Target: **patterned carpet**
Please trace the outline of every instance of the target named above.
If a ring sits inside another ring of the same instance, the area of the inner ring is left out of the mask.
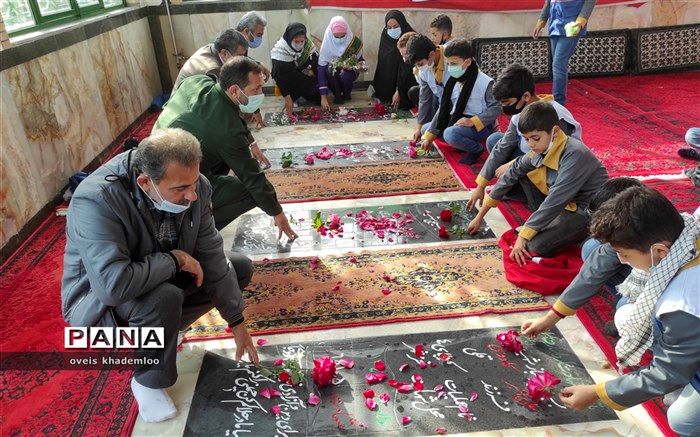
[[[389,162],[369,163],[353,166],[314,168],[291,168],[266,172],[269,180],[273,185],[281,202],[293,202],[336,199],[452,191],[463,189],[447,163],[441,160],[420,160],[401,162]]]
[[[317,270],[309,269],[310,258],[296,258],[256,263],[253,281],[244,295],[247,306],[245,317],[248,328],[253,332],[266,334],[405,321],[444,318],[491,313],[502,313],[541,310],[549,307],[539,294],[519,289],[504,279],[500,247],[494,242],[482,242],[449,247],[408,250],[396,250],[340,256],[321,257]],[[187,338],[201,339],[228,335],[225,331],[226,324],[213,310],[194,324]],[[388,283],[384,278],[385,273],[395,279]],[[384,295],[381,288],[390,288],[392,293]]]

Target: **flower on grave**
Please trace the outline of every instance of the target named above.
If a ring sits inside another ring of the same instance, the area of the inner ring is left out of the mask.
[[[279,416],[281,412],[281,408],[280,405],[276,405],[278,404],[274,405],[270,408],[271,413],[276,416]]]
[[[335,155],[335,151],[332,151],[328,149],[328,148],[324,146],[320,151],[315,153],[314,156],[319,159],[325,160],[329,159]]]
[[[408,150],[408,154],[411,159],[414,159],[418,157],[417,151],[415,147],[409,146]]]
[[[290,359],[284,360],[282,363],[279,359],[275,360],[273,369],[262,366],[260,368],[260,374],[268,378],[279,380],[280,382],[290,384],[294,386],[298,385],[303,380],[304,375],[298,361]],[[275,393],[275,391],[271,391],[270,393]]]
[[[312,378],[315,384],[320,388],[328,385],[332,383],[332,381],[336,374],[336,366],[335,361],[330,358],[330,356],[323,356],[314,360],[314,367],[312,370]]]
[[[334,213],[329,216],[327,220],[328,228],[331,230],[337,230],[342,227],[342,224],[340,216]]]
[[[380,102],[379,102],[374,105],[374,109],[377,115],[382,116],[386,115],[387,111],[387,108]]]
[[[546,371],[537,372],[531,377],[529,379],[527,383],[528,394],[533,402],[538,402],[546,398],[551,398],[554,387],[561,382],[556,376]]]
[[[450,233],[458,238],[462,238],[467,232],[466,229],[458,225],[454,225],[449,231]]]
[[[450,235],[444,225],[440,225],[438,231],[438,236],[441,238],[445,239],[449,239],[450,237]]]
[[[518,353],[523,350],[522,344],[518,339],[519,333],[512,329],[505,332],[502,332],[496,335],[496,338],[500,343],[502,347],[514,353]]]
[[[282,168],[287,168],[292,166],[293,162],[293,157],[291,152],[286,152],[281,155],[281,164]]]
[[[440,220],[444,222],[451,222],[453,217],[453,212],[449,209],[444,209],[440,211],[439,216]]]
[[[315,161],[313,152],[306,155],[304,159],[306,164],[309,165],[313,165]]]
[[[346,158],[351,157],[353,156],[353,152],[350,149],[342,147],[344,148],[335,149],[335,154],[341,157]]]
[[[311,270],[315,270],[318,268],[320,261],[318,257],[315,257],[311,259],[309,263],[309,269]]]

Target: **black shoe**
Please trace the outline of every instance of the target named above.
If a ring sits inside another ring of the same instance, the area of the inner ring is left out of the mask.
[[[682,148],[678,150],[678,155],[683,158],[693,160],[700,161],[700,150],[693,148]]]
[[[615,337],[619,337],[619,333],[615,324],[614,321],[610,321],[605,324],[604,329],[604,333],[609,336]]]
[[[482,148],[478,153],[469,153],[459,161],[459,163],[469,165],[471,165],[477,162],[483,152],[483,145]]]

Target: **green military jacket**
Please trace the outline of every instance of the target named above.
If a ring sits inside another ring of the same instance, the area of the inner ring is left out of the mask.
[[[218,179],[225,177],[231,169],[251,195],[259,207],[267,214],[273,216],[283,212],[274,188],[265,175],[256,159],[250,153],[249,146],[253,139],[238,108],[213,78],[205,75],[195,75],[185,79],[165,106],[152,129],[181,128],[193,134],[200,142],[203,154],[200,172],[208,178],[216,191]]]

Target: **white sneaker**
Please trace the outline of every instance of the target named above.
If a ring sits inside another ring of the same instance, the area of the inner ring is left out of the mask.
[[[177,410],[172,400],[165,389],[154,389],[144,386],[137,382],[135,378],[131,379],[131,388],[139,408],[139,413],[144,421],[151,423],[161,422],[172,418],[177,415]]]

